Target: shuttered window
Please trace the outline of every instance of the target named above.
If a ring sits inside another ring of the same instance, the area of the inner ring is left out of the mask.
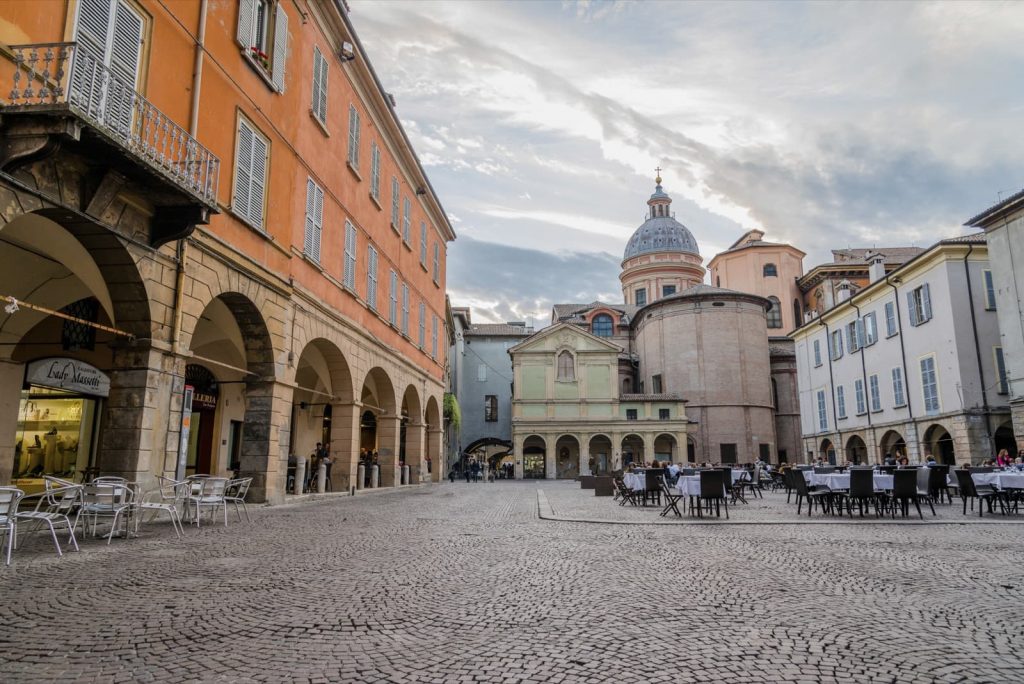
[[[356,255],[357,251],[357,236],[355,226],[350,222],[346,220],[345,229],[345,249],[343,279],[343,284],[350,290],[354,292],[355,288]]]
[[[907,300],[911,326],[918,326],[929,321],[932,317],[932,312],[930,298],[930,289],[927,283],[907,293]]]
[[[317,120],[325,126],[327,122],[328,67],[328,61],[322,54],[318,47],[314,47],[313,63],[312,111]]]
[[[375,140],[371,144],[371,184],[370,193],[373,198],[379,202],[380,196],[380,150]]]
[[[940,410],[940,404],[934,355],[920,359],[920,368],[923,399],[924,397],[925,411],[928,414],[937,414]]]
[[[397,325],[398,284],[398,277],[396,271],[392,269],[390,272],[389,295],[389,317],[388,319],[391,325]]]
[[[983,270],[983,279],[985,287],[985,306],[986,310],[994,310],[997,308],[996,303],[996,296],[992,271],[990,270]]]
[[[419,260],[422,266],[426,268],[427,256],[427,226],[425,222],[421,222],[420,254]]]
[[[438,343],[439,321],[437,316],[433,314],[432,319],[431,346],[431,359],[437,359]]]
[[[408,336],[409,332],[410,304],[410,291],[407,283],[402,283],[402,311],[401,330],[402,334]]]
[[[368,252],[367,275],[367,303],[372,310],[377,310],[377,276],[378,254],[376,249],[372,245],[368,245]]]
[[[421,349],[425,347],[426,310],[425,303],[421,301],[419,305],[419,325],[418,344]]]
[[[891,301],[885,304],[886,330],[887,337],[891,337],[897,334],[898,330],[895,307],[895,302]]]
[[[309,258],[319,263],[320,259],[320,250],[323,221],[323,205],[324,191],[310,177],[307,181],[307,191],[304,232],[304,254]]]
[[[856,410],[858,416],[867,413],[867,409],[865,393],[863,380],[857,379],[855,382]]]
[[[399,183],[397,177],[392,177],[391,186],[391,191],[392,195],[391,202],[391,224],[395,231],[399,231],[399,217],[400,213],[399,206],[400,202],[399,191]]]
[[[882,410],[882,407],[880,393],[879,380],[877,375],[871,375],[869,378],[869,387],[871,406],[871,412],[878,412]]]
[[[236,156],[234,192],[232,202],[232,211],[253,227],[262,231],[264,227],[264,206],[269,144],[265,138],[243,118],[239,122]]]
[[[402,232],[403,239],[407,244],[411,242],[411,202],[407,196],[404,200],[404,208]]]
[[[439,279],[440,270],[439,265],[440,247],[439,243],[435,242],[433,246],[432,276],[434,283],[438,285],[440,278]]]
[[[1000,394],[1008,394],[1009,388],[1005,361],[1002,347],[994,347],[994,357],[998,380],[997,391]]]
[[[825,394],[824,390],[819,390],[816,396],[817,400],[818,418],[818,423],[819,431],[823,432],[828,430],[827,410]]]
[[[360,126],[360,116],[354,105],[350,105],[349,116],[348,153],[347,161],[354,169],[358,170],[359,164],[359,148]]]
[[[901,367],[895,367],[891,369],[892,384],[893,388],[893,398],[895,407],[900,407],[904,406],[906,402],[904,385],[902,371]]]
[[[72,67],[70,99],[86,112],[125,141],[130,135],[137,92],[136,92],[145,24],[141,16],[127,4],[119,0],[79,0],[75,36],[83,51],[75,56]],[[103,78],[103,67],[108,68],[111,78]]]
[[[837,419],[846,419],[847,417],[845,398],[845,391],[844,386],[838,386],[836,391],[837,407]]]
[[[288,16],[284,9],[284,3],[271,0],[239,0],[239,14],[236,38],[251,63],[268,73],[275,89],[279,92],[285,92],[285,75],[288,45]]]
[[[820,340],[817,339],[813,341],[814,363],[815,367],[820,367],[822,363]]]

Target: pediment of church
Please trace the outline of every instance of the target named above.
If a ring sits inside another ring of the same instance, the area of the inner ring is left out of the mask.
[[[510,353],[526,353],[551,352],[567,348],[579,352],[610,352],[619,353],[623,351],[620,346],[596,336],[575,325],[562,323],[551,326],[540,331],[510,349]]]

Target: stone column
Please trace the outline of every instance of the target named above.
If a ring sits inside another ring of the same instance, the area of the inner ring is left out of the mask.
[[[8,485],[15,465],[14,460],[17,429],[20,407],[20,393],[24,378],[25,368],[24,364],[9,362],[0,364],[0,435],[4,435],[0,442],[0,485]],[[28,445],[23,445],[22,454],[25,455],[24,447]]]
[[[380,487],[393,487],[398,485],[400,476],[398,471],[400,439],[400,416],[383,415],[377,417],[378,462],[380,466]]]
[[[443,441],[443,429],[439,427],[427,427],[425,434],[425,440],[426,454],[430,457],[432,464],[432,472],[427,476],[425,462],[422,464],[424,481],[430,480],[438,483],[442,477],[441,468]]]
[[[545,479],[557,479],[557,464],[558,456],[556,446],[558,434],[541,434],[545,441]]]
[[[140,483],[144,490],[155,486],[155,475],[165,471],[165,459],[173,469],[176,460],[178,439],[166,439],[168,431],[180,433],[182,379],[185,364],[143,345],[131,346],[126,344],[113,347],[113,364],[110,372],[111,386],[101,422],[99,447],[95,462],[103,474],[120,476]],[[164,459],[173,447],[174,458]]]
[[[515,463],[514,464],[514,478],[517,480],[522,480],[524,476],[524,468],[523,461],[524,457],[523,450],[523,439],[513,434],[513,454]]]
[[[246,408],[243,430],[240,470],[240,477],[253,477],[251,491],[254,501],[283,502],[287,473],[288,452],[293,388],[281,383],[260,379],[246,382]]]
[[[359,431],[360,409],[358,404],[334,403],[332,407],[332,414],[330,440],[330,453],[333,459],[331,479],[333,491],[347,491],[359,481],[358,488],[362,488],[362,483],[358,479],[357,474],[359,451]]]
[[[408,484],[416,484],[426,479],[426,469],[424,455],[426,436],[425,425],[421,422],[408,422],[406,426],[405,463],[409,466],[410,478]]]
[[[590,456],[589,443],[584,441],[584,435],[578,433],[574,435],[576,437],[579,448],[579,466],[578,471],[580,476],[588,476],[593,474],[591,471],[589,463]]]

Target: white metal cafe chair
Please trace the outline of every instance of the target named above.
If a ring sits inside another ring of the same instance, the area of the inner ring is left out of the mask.
[[[200,526],[201,511],[205,508],[211,510],[211,518],[217,508],[223,508],[224,525],[227,526],[227,501],[225,497],[228,479],[219,477],[205,477],[200,479],[191,481],[191,488],[186,502],[187,508],[195,507],[195,520],[197,527]],[[195,483],[199,484],[198,489]]]
[[[83,486],[83,497],[82,514],[87,518],[92,516],[92,533],[94,537],[99,518],[111,518],[111,528],[107,538],[108,545],[116,532],[119,521],[124,524],[124,533],[127,538],[129,530],[129,520],[134,500],[134,490],[127,482],[119,481],[109,480],[95,481]]]
[[[30,511],[16,512],[15,517],[20,521],[27,521],[35,524],[28,532],[33,532],[45,525],[49,528],[58,556],[64,555],[56,532],[59,528],[66,529],[69,534],[69,541],[77,552],[79,549],[74,531],[81,509],[82,485],[70,485],[72,486],[47,488],[44,492],[26,497],[24,499],[37,498],[36,507]]]
[[[245,499],[253,478],[250,477],[230,480],[227,484],[225,498],[226,502],[233,504],[239,523],[241,520],[241,516],[239,512],[239,504],[241,504],[242,508],[246,515],[246,521],[252,522],[248,512]]]
[[[183,529],[181,520],[187,498],[190,492],[191,483],[187,481],[176,481],[159,475],[160,488],[147,493],[140,498],[139,505],[139,510],[135,520],[135,528],[136,534],[146,511],[163,511],[167,513],[171,520],[173,528],[178,538],[182,537]]]
[[[16,535],[16,514],[20,501],[24,495],[23,491],[14,487],[0,487],[0,525],[7,536],[6,565],[10,566],[12,551]]]

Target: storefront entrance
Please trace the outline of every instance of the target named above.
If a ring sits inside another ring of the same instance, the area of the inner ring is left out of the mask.
[[[544,479],[546,475],[546,463],[545,454],[542,450],[541,452],[530,452],[524,453],[524,479]]]
[[[214,447],[216,431],[216,412],[219,390],[217,380],[208,369],[202,366],[190,364],[186,368],[186,385],[193,387],[192,410],[188,441],[188,451],[185,471],[185,475],[202,474],[213,474],[214,462]]]
[[[46,358],[27,364],[25,382],[21,397],[15,441],[15,453],[11,484],[29,493],[44,490],[44,475],[81,482],[97,472],[95,457],[103,397],[109,394],[109,379],[103,372],[86,363],[67,358]]]

